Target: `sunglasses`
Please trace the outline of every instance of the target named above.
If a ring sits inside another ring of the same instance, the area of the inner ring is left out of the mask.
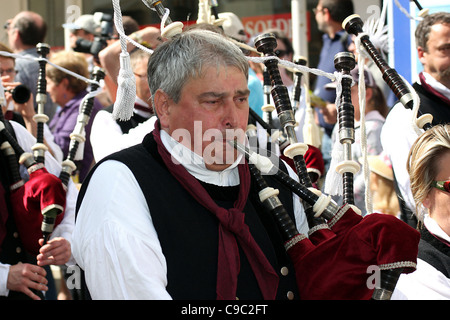
[[[450,193],[450,180],[446,180],[448,181],[433,181],[432,186],[442,191],[444,191]]]

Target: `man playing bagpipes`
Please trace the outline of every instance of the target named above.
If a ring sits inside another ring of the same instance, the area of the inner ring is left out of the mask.
[[[355,169],[350,157],[340,167],[344,177],[345,205],[339,208],[329,197],[312,188],[306,170],[303,157],[303,145],[295,142],[292,131],[293,118],[286,89],[278,78],[277,59],[273,53],[276,41],[272,34],[260,35],[255,42],[256,49],[263,53],[272,82],[272,94],[283,125],[292,141],[285,154],[294,160],[298,176],[282,162],[275,163],[247,150],[244,132],[248,118],[247,62],[241,51],[220,35],[206,31],[174,32],[179,26],[168,18],[160,1],[145,1],[149,7],[154,5],[162,20],[162,35],[171,38],[152,53],[148,70],[153,105],[158,118],[154,130],[145,137],[142,143],[109,156],[96,165],[83,185],[77,205],[78,214],[72,253],[85,274],[87,286],[94,299],[315,299],[389,299],[400,273],[414,271],[419,233],[400,220],[384,215],[371,215],[362,219],[353,205],[351,177]],[[345,53],[334,60],[340,73],[342,117],[344,133],[339,135],[347,150],[352,142],[353,107],[350,100],[349,72],[354,66],[354,55]],[[375,287],[369,285],[369,270],[379,270]]]
[[[158,47],[151,56],[148,71],[154,108],[159,119],[152,133],[147,135],[142,144],[112,155],[99,163],[81,189],[74,240],[73,252],[80,267],[84,269],[88,288],[93,299],[245,299],[276,299],[297,298],[294,272],[284,251],[280,235],[271,217],[264,212],[258,198],[247,167],[242,158],[225,140],[225,132],[245,134],[249,110],[247,79],[248,62],[240,50],[221,35],[202,30],[192,30],[181,34]],[[299,231],[307,229],[304,213],[298,198],[277,183]]]
[[[30,152],[36,140],[23,126],[13,121],[1,121],[5,128],[0,135],[2,139],[1,166],[1,186],[0,209],[1,213],[0,228],[0,298],[17,299],[43,299],[47,288],[46,271],[43,266],[66,264],[71,256],[70,244],[72,231],[74,226],[74,215],[75,201],[78,191],[72,182],[69,184],[67,192],[61,187],[54,190],[46,190],[44,180],[53,177],[61,171],[61,166],[48,152],[46,153],[45,168],[48,172],[38,173],[39,169],[29,174],[24,169],[20,171],[25,181],[20,187],[11,180],[10,163],[5,152],[5,129],[13,136],[24,150]],[[43,246],[42,232],[40,235],[23,224],[18,225],[18,215],[24,221],[37,221],[31,225],[41,225],[42,217],[40,204],[47,203],[51,208],[53,201],[64,205],[64,216],[54,230],[47,244]],[[27,196],[18,200],[15,192],[23,192]]]

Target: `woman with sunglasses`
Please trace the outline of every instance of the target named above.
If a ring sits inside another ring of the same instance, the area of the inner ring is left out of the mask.
[[[413,145],[410,151],[407,168],[410,176],[412,193],[415,200],[421,235],[416,271],[408,275],[402,275],[393,294],[393,298],[402,299],[450,299],[450,165],[450,125],[437,125],[422,134]]]

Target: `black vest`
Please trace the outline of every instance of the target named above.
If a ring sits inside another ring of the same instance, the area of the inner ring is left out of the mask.
[[[432,125],[450,123],[450,105],[448,102],[444,101],[435,95],[425,89],[418,83],[414,83],[413,87],[418,94],[420,98],[420,106],[419,108],[422,114],[430,113],[433,117]]]
[[[169,172],[157,151],[156,143],[152,134],[148,134],[142,143],[109,156],[99,163],[111,159],[123,162],[133,173],[140,186],[147,201],[152,218],[167,264],[168,291],[173,299],[216,299],[216,287],[218,252],[218,222],[215,216],[196,201]],[[286,299],[288,295],[298,298],[294,269],[284,249],[282,238],[272,217],[264,208],[260,202],[252,180],[250,195],[244,210],[246,222],[253,236],[280,277],[277,299]],[[237,298],[242,299],[263,299],[253,273],[244,253],[240,250],[240,260],[241,266],[238,281]],[[236,197],[240,187],[219,187],[202,183],[217,203],[227,208],[231,207]],[[280,199],[285,205],[287,211],[293,216],[292,193],[285,187],[270,177],[266,177],[269,185],[280,190]],[[90,175],[83,185],[78,200],[78,208],[89,181]]]
[[[139,124],[144,122],[149,119],[132,112],[134,113],[133,114],[129,120],[123,120],[125,121],[120,120],[116,120],[116,123],[120,126],[122,133],[126,134],[128,133],[130,129],[134,128],[139,125]],[[114,105],[109,106],[103,109],[107,111],[112,114]]]
[[[426,227],[421,228],[421,238],[419,244],[418,258],[428,263],[445,275],[446,278],[450,279],[450,246],[442,241],[438,239],[428,231]]]

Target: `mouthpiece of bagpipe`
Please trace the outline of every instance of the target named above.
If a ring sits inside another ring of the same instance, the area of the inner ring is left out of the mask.
[[[363,218],[354,212],[351,206],[346,204],[339,208],[330,197],[312,188],[308,188],[292,178],[273,164],[271,160],[252,151],[235,141],[231,143],[239,152],[243,153],[248,162],[259,187],[261,200],[274,216],[285,240],[285,247],[294,264],[301,299],[329,300],[356,299],[390,299],[400,273],[408,273],[415,270],[420,236],[418,232],[397,218],[382,214],[372,214]],[[326,219],[326,224],[316,226],[310,230],[308,236],[298,233],[294,223],[282,207],[277,196],[278,191],[267,186],[262,178],[267,174],[271,174],[305,202],[313,207],[314,215]],[[371,274],[368,270],[376,269],[375,284],[370,283]]]
[[[343,21],[342,26],[348,33],[359,37],[361,44],[380,70],[383,79],[394,93],[401,103],[407,108],[413,110],[419,106],[415,106],[414,97],[411,89],[400,76],[395,69],[390,67],[370,40],[368,35],[363,32],[363,22],[358,14],[352,14]],[[432,127],[432,117],[429,113],[421,116],[417,119],[416,123],[418,127],[427,130]]]
[[[32,154],[24,151],[13,136],[6,128],[2,118],[0,122],[0,132],[2,144],[2,151],[8,159],[9,169],[11,176],[10,196],[12,209],[15,222],[24,247],[29,253],[37,255],[40,247],[38,240],[44,236],[44,243],[47,241],[55,226],[61,222],[66,203],[66,191],[59,178],[52,174],[48,173],[43,163],[36,162]],[[25,182],[21,177],[19,169],[20,164],[24,165],[27,169],[30,178]]]
[[[91,96],[83,99],[79,115],[78,114],[77,122],[73,131],[70,135],[70,142],[68,156],[62,163],[62,169],[59,177],[65,186],[67,187],[72,174],[76,169],[75,160],[77,152],[81,143],[85,142],[85,128],[89,122],[94,102],[95,96]],[[92,80],[90,92],[94,94],[99,87],[99,82],[105,77],[105,73],[103,69],[99,67],[94,67],[92,74]]]

